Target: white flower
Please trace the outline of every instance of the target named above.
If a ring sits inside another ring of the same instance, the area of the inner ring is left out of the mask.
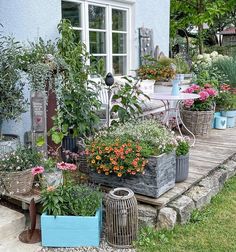
[[[218,52],[217,51],[213,51],[210,55],[213,59],[214,58],[218,56]]]
[[[197,57],[197,60],[199,60],[203,59],[203,55],[199,54]]]

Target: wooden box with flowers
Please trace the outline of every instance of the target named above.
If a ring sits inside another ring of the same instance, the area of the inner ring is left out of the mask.
[[[134,123],[129,122],[114,129],[107,131],[100,132],[91,142],[87,151],[89,164],[91,168],[90,179],[94,182],[105,186],[114,187],[127,187],[133,190],[135,193],[156,198],[175,186],[175,154],[174,149],[176,144],[173,134],[153,120],[145,120]]]

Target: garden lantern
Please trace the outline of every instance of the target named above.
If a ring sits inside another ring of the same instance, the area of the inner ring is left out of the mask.
[[[132,242],[137,238],[138,222],[138,218],[137,201],[134,195],[133,191],[127,188],[115,188],[109,192],[107,199],[106,206],[106,239],[108,243],[112,246],[119,248],[127,248],[132,247]]]
[[[114,78],[112,74],[110,73],[108,73],[105,78],[105,83],[108,87],[108,102],[107,107],[108,113],[106,113],[108,116],[107,121],[107,125],[109,128],[110,124],[110,105],[112,90],[111,92],[111,87],[114,83]]]

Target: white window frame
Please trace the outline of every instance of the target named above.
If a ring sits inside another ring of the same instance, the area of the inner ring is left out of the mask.
[[[113,60],[113,56],[126,56],[126,60],[127,64],[126,74],[132,74],[133,68],[133,56],[134,54],[132,44],[134,44],[133,37],[134,32],[133,27],[134,27],[132,13],[133,15],[133,6],[134,0],[74,0],[64,0],[62,1],[73,2],[81,4],[81,28],[73,27],[73,29],[82,31],[82,42],[86,45],[88,53],[90,49],[89,42],[89,31],[97,31],[101,32],[102,31],[106,32],[106,54],[94,54],[94,56],[106,56],[106,72],[113,72],[112,65]],[[89,28],[88,5],[94,5],[98,6],[105,7],[106,13],[106,26],[104,30],[96,29]],[[126,11],[126,21],[127,31],[112,31],[112,9],[122,10]],[[126,34],[126,53],[122,54],[113,54],[112,49],[112,32]]]

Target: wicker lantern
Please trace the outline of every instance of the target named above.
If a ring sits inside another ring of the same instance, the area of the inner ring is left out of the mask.
[[[137,201],[134,195],[133,191],[127,188],[117,188],[110,191],[107,198],[106,207],[106,237],[108,244],[115,247],[122,248],[127,248],[132,247],[132,242],[136,239],[137,235],[138,225],[138,220]]]

